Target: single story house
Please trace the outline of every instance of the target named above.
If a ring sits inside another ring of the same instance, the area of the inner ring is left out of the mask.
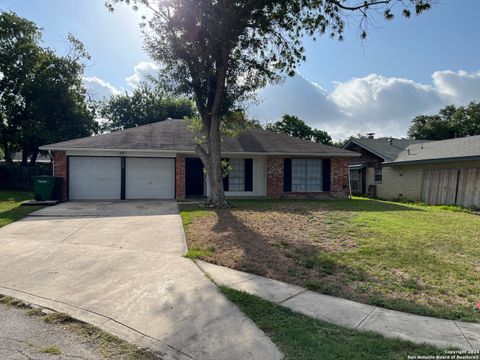
[[[79,200],[100,199],[109,200],[132,199],[172,199],[208,195],[208,178],[204,173],[202,164],[194,150],[194,136],[186,120],[169,119],[164,121],[129,129],[42,146],[40,150],[49,151],[53,159],[53,175],[64,178],[63,200]],[[350,159],[359,155],[352,151],[299,139],[255,128],[249,128],[237,137],[222,139],[222,157],[228,160],[231,167],[228,177],[224,179],[225,194],[230,197],[267,197],[276,198],[288,196],[345,197],[348,193],[348,168]]]
[[[446,204],[480,208],[480,135],[446,140],[411,144],[393,160],[384,162],[384,172],[385,180],[382,186],[391,189],[385,194],[389,197],[403,197],[408,199],[419,200],[431,204]]]
[[[381,181],[373,181],[377,188],[377,194],[378,198],[390,199],[401,198],[421,201],[431,204],[446,204],[480,208],[480,135],[439,141],[414,141],[407,145],[404,150],[398,152],[394,157],[385,160],[381,163],[382,173]],[[393,146],[399,141],[393,140]],[[355,149],[348,145],[347,149]],[[368,142],[369,148],[373,142]]]
[[[375,185],[377,191],[376,195],[383,198],[387,198],[383,184],[383,163],[393,160],[411,144],[420,143],[424,141],[406,139],[382,138],[375,139],[372,135],[368,138],[354,139],[349,140],[344,146],[344,148],[361,154],[360,156],[351,160],[350,165],[350,184],[352,193],[359,195],[366,195],[370,186]]]

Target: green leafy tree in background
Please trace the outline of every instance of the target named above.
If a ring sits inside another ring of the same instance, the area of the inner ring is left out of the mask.
[[[408,136],[415,139],[428,140],[441,140],[476,135],[480,135],[480,102],[472,102],[466,106],[456,107],[452,105],[447,106],[439,111],[438,115],[420,115],[414,118],[408,132]]]
[[[89,55],[80,41],[69,34],[70,52],[65,56],[58,56],[51,49],[40,47],[41,31],[34,23],[11,12],[0,12],[0,88],[0,144],[7,163],[11,164],[14,151],[22,151],[22,165],[26,166],[30,156],[30,165],[34,165],[39,151],[38,146],[48,143],[56,142],[89,135],[97,131],[94,108],[87,102],[85,90],[82,84],[82,79],[84,68],[82,61],[89,59]]]
[[[145,31],[147,52],[163,66],[165,72],[178,92],[192,97],[195,102],[203,128],[205,141],[196,145],[196,151],[208,172],[210,189],[207,203],[216,207],[227,207],[222,180],[221,153],[221,123],[234,121],[230,115],[237,112],[244,101],[252,97],[257,91],[268,83],[278,82],[286,75],[294,75],[297,66],[305,60],[303,40],[306,35],[314,37],[324,34],[342,40],[348,14],[358,14],[362,19],[360,23],[362,39],[366,36],[365,25],[374,13],[381,12],[386,19],[393,19],[396,4],[404,17],[410,17],[412,9],[417,15],[430,8],[430,0],[367,0],[363,1],[337,0],[166,0],[159,1],[139,0],[108,0],[107,7],[111,10],[120,2],[131,4],[135,10],[143,4],[147,12],[144,25],[148,25],[152,31]]]
[[[153,85],[149,82],[143,82],[130,94],[127,93],[110,97],[106,102],[100,105],[102,117],[108,120],[102,126],[102,131],[112,131],[129,128],[165,120],[168,118],[181,119],[194,116],[196,112],[193,102],[186,98],[175,97],[165,92],[161,87]]]
[[[284,114],[281,120],[271,124],[267,124],[265,128],[268,130],[278,133],[284,134],[313,142],[326,144],[331,145],[332,143],[332,139],[330,135],[325,131],[319,129],[315,129],[306,124],[304,121],[295,116],[286,114]]]

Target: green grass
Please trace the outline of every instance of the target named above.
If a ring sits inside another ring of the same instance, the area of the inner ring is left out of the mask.
[[[245,221],[241,230],[252,233],[270,254],[278,254],[279,263],[287,258],[295,263],[295,269],[285,266],[270,270],[268,274],[263,274],[261,264],[257,267],[248,264],[253,269],[260,269],[259,274],[294,283],[316,291],[396,310],[431,316],[465,321],[480,322],[480,312],[476,305],[480,300],[480,215],[469,210],[448,206],[431,206],[415,203],[401,203],[356,198],[349,200],[234,200],[234,208],[228,210],[230,217],[242,223],[248,214],[249,225]],[[296,243],[285,234],[286,239],[278,239],[273,245],[268,233],[262,233],[264,227],[271,226],[270,214],[284,214],[283,220],[298,214],[307,221],[300,228],[291,227],[292,235],[302,231],[311,246],[302,248],[306,242]],[[195,223],[195,219],[215,215],[212,210],[190,206],[181,208],[188,241],[195,243]],[[216,263],[230,265],[232,260],[222,261],[218,243],[209,243],[208,238],[202,240],[203,248],[210,246],[218,250],[213,254]],[[335,248],[312,250],[312,246],[340,243],[349,240],[355,245],[348,248]],[[262,261],[262,253],[247,259],[240,258],[239,263],[250,261]],[[252,211],[258,215],[258,222],[252,228]],[[197,257],[201,258],[206,254],[196,253]],[[222,213],[217,211],[216,217]]]
[[[214,247],[203,248],[195,247],[190,247],[185,255],[185,257],[186,257],[193,260],[195,259],[199,259],[203,257],[211,256],[215,251]]]
[[[55,346],[46,346],[48,347],[44,347],[39,350],[40,352],[45,353],[51,355],[61,355],[62,353],[61,349],[59,347]]]
[[[33,199],[33,194],[28,192],[14,191],[8,191],[0,190],[0,227],[7,225],[17,220],[18,220],[32,212],[41,208],[40,206],[20,206],[21,202],[26,200]]]
[[[255,322],[258,327],[266,333],[284,354],[286,360],[315,359],[329,360],[340,359],[367,359],[371,360],[396,359],[407,359],[408,355],[438,355],[445,354],[440,350],[430,345],[420,345],[397,339],[388,339],[373,333],[349,329],[334,325],[293,312],[289,309],[261,299],[252,295],[225,287],[221,287],[221,292]]]

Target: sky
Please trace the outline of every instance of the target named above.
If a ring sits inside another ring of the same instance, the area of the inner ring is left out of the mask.
[[[276,121],[285,113],[299,116],[312,126],[326,130],[337,140],[353,135],[373,132],[380,136],[404,137],[411,121],[418,114],[433,114],[447,104],[464,105],[473,100],[480,100],[480,49],[478,38],[480,31],[480,0],[438,0],[429,12],[407,19],[399,17],[388,22],[379,17],[370,26],[367,40],[362,42],[359,38],[357,22],[353,18],[349,21],[343,43],[321,36],[316,42],[308,38],[304,40],[307,59],[299,68],[296,76],[288,79],[281,85],[269,86],[259,92],[260,103],[249,107],[250,115],[264,122]],[[109,13],[104,6],[104,0],[0,0],[0,9],[12,11],[37,23],[43,30],[43,44],[62,54],[67,50],[66,36],[70,32],[83,42],[92,57],[86,68],[84,83],[89,93],[98,98],[131,90],[147,75],[157,71],[158,67],[143,49],[143,40],[138,25],[141,17],[125,4],[118,4],[114,13]]]

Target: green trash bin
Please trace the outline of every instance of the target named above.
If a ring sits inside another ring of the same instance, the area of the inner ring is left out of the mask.
[[[33,176],[34,181],[35,199],[40,201],[53,200],[54,194],[55,185],[56,177],[51,176],[42,175],[44,176]]]

